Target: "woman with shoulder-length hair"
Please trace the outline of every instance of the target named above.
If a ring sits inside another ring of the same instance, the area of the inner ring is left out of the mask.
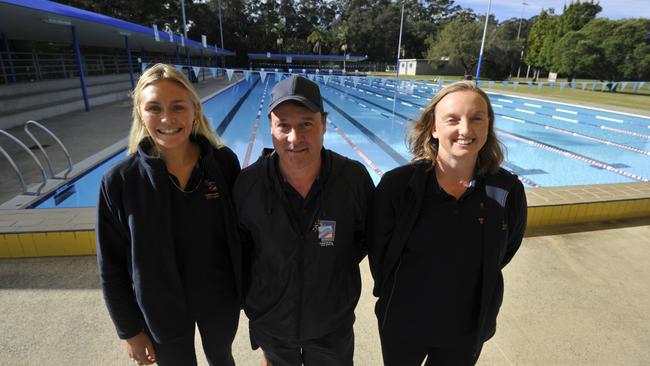
[[[236,155],[221,143],[211,131],[198,95],[185,76],[172,65],[157,64],[142,74],[133,93],[133,118],[127,158],[110,169],[102,178],[98,203],[97,232],[97,250],[101,285],[105,301],[120,338],[125,340],[128,357],[140,365],[197,365],[194,346],[195,324],[199,329],[205,353],[211,365],[234,365],[231,349],[239,318],[241,282],[241,254],[231,193],[232,185],[241,168]]]
[[[426,356],[426,365],[475,365],[484,342],[495,334],[497,315],[502,301],[503,285],[502,269],[511,259],[520,246],[526,225],[526,200],[523,186],[517,178],[500,167],[503,154],[494,129],[494,113],[487,95],[471,81],[461,81],[445,87],[434,97],[413,126],[409,144],[414,157],[411,163],[386,173],[377,188],[370,214],[368,228],[370,265],[375,282],[373,293],[379,298],[376,307],[384,364],[402,366],[421,365]]]

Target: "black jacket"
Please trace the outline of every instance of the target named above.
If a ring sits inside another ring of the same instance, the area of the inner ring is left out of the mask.
[[[261,157],[256,163],[243,170],[236,182],[233,194],[239,217],[240,226],[249,241],[244,257],[246,273],[244,308],[252,326],[278,338],[300,340],[318,338],[354,321],[354,311],[360,295],[361,285],[359,262],[365,256],[364,235],[367,206],[374,187],[370,176],[361,164],[325,149],[320,177],[322,188],[320,195],[320,209],[314,222],[335,221],[333,242],[323,242],[319,239],[317,226],[303,235],[296,227],[291,217],[289,202],[280,184],[273,154]]]
[[[107,306],[120,338],[125,339],[135,336],[147,326],[157,342],[164,343],[192,334],[195,322],[189,314],[176,262],[170,211],[169,190],[174,188],[171,183],[164,163],[161,159],[147,155],[152,142],[147,138],[141,143],[137,152],[112,167],[102,178],[97,209],[97,253],[101,285]],[[195,139],[201,148],[202,162],[206,175],[215,181],[223,202],[225,231],[234,271],[235,286],[241,298],[241,250],[231,196],[232,185],[240,169],[236,155],[227,146],[215,150],[205,138],[199,137]]]
[[[377,188],[370,210],[368,230],[369,262],[375,282],[373,294],[383,300],[384,307],[389,306],[393,280],[401,256],[410,234],[420,212],[430,174],[435,174],[431,161],[423,160],[397,168],[385,174]],[[501,270],[512,258],[520,246],[525,231],[527,208],[524,188],[515,175],[501,169],[496,174],[478,177],[479,188],[485,196],[485,215],[481,296],[479,313],[477,345],[493,336],[496,328],[496,320],[503,296],[503,278]],[[378,306],[377,315],[382,325],[385,311]],[[435,231],[445,229],[432,227],[432,240],[435,239]]]

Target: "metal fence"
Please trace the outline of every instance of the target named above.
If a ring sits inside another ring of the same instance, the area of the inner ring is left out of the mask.
[[[79,77],[78,69],[74,53],[48,53],[26,52],[0,52],[0,84],[4,84],[16,82],[28,82]],[[83,54],[82,61],[85,76],[92,76],[129,73],[128,55],[110,54]],[[173,64],[177,63],[177,58],[171,55],[153,54],[143,54],[138,57],[132,55],[132,61],[134,72],[139,74],[140,68],[139,60],[150,64],[160,62]],[[193,57],[190,61],[191,65],[216,66],[218,62],[216,57],[197,58]],[[181,62],[185,64],[185,57],[181,57]]]

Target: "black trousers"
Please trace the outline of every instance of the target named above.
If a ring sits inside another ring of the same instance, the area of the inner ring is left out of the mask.
[[[216,315],[199,319],[196,321],[202,341],[202,346],[208,362],[212,366],[234,366],[235,364],[232,354],[232,345],[238,326],[240,309],[236,303],[235,305],[221,310]],[[156,354],[156,358],[158,366],[193,366],[197,365],[197,361],[195,349],[194,332],[191,336],[169,343],[157,343],[152,339],[153,344]]]
[[[353,366],[354,336],[352,325],[347,325],[331,333],[319,338],[302,341],[289,340],[277,338],[251,326],[250,329],[251,343],[255,346],[261,347],[265,356],[273,366]]]
[[[474,350],[474,342],[466,341],[442,347],[431,346],[430,342],[409,332],[401,332],[397,331],[384,330],[380,332],[383,361],[385,366],[421,366],[426,356],[426,366],[471,366],[475,365],[480,355],[481,350]]]

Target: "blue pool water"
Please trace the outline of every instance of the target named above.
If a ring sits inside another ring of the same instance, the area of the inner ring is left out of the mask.
[[[496,114],[496,132],[507,149],[505,168],[519,175],[527,188],[538,187],[648,181],[650,177],[650,118],[543,101],[496,94],[489,94]],[[393,80],[374,78],[356,79],[318,76],[326,109],[329,113],[325,146],[364,164],[376,183],[384,172],[406,163],[410,160],[405,141],[405,129],[408,121],[417,117],[425,105],[438,90],[437,86],[419,82],[401,82],[396,86]],[[263,148],[272,146],[267,114],[269,94],[276,81],[271,73],[263,81],[257,75],[232,87],[204,103],[206,114],[223,141],[237,154],[243,167],[256,160]],[[37,204],[37,208],[66,207],[91,207],[95,205],[99,179],[106,169],[125,155],[121,153],[61,189],[53,196]]]

